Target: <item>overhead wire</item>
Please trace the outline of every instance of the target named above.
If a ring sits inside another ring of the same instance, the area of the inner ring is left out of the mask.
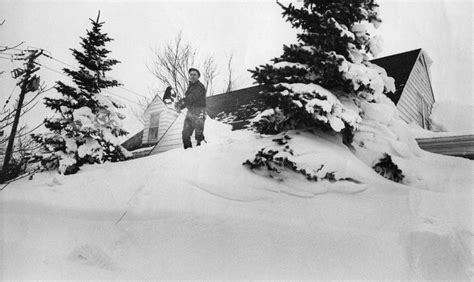
[[[102,89],[102,91],[106,92],[115,97],[131,102],[137,104],[137,105],[141,105],[141,104],[137,102],[127,98],[123,97],[112,92],[106,89]],[[36,62],[34,63],[38,65],[54,72],[62,75],[68,77],[67,75],[63,73],[53,69],[43,64]]]
[[[27,51],[32,48],[42,50],[50,54],[48,54],[42,53],[45,57],[72,68],[77,71],[77,67],[74,66],[52,56],[51,52],[44,49],[30,46],[27,47],[29,48],[23,49],[17,48],[13,48],[13,50],[23,51]],[[128,101],[137,105],[142,106],[142,104],[127,98],[121,96],[111,92],[111,91],[106,89],[102,91],[109,93],[111,95],[124,100]],[[151,97],[146,96],[129,89],[125,87],[120,85],[121,86],[117,86],[117,87],[130,93],[136,96],[147,99]],[[66,76],[68,76],[63,73],[38,62],[34,62],[37,64],[49,70],[62,75]],[[159,95],[158,98],[162,101],[163,101],[161,97]],[[10,58],[4,58],[2,59],[6,59],[10,60]],[[2,58],[1,55],[0,58]]]
[[[5,59],[10,61],[13,60],[13,57],[8,57],[0,56],[1,59]]]
[[[56,58],[51,55],[51,53],[49,52],[50,54],[48,55],[45,54],[46,57],[53,60],[70,67],[76,70],[77,70],[77,67],[73,66],[72,65],[67,63],[62,60]],[[150,98],[146,96],[129,89],[123,86],[119,85],[117,87],[122,89],[137,96],[144,98]]]

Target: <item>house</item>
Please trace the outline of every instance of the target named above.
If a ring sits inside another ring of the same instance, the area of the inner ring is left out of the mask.
[[[372,60],[372,63],[384,68],[389,76],[395,79],[396,92],[387,95],[396,105],[400,113],[401,118],[408,123],[415,122],[424,128],[430,129],[429,118],[432,106],[435,101],[431,83],[430,67],[431,61],[421,48],[406,52]],[[145,111],[145,129],[138,133],[121,145],[134,153],[136,157],[159,153],[172,149],[182,147],[181,132],[185,116],[167,107],[158,95]],[[265,89],[261,86],[254,86],[222,94],[207,97],[207,112],[210,117],[232,125],[234,130],[242,129],[257,112],[262,104],[259,94]]]
[[[430,124],[429,117],[435,100],[431,82],[431,77],[430,70],[431,60],[421,48],[414,50],[372,60],[371,62],[385,69],[388,75],[394,78],[396,89],[395,93],[388,93],[388,97],[393,101],[399,111],[401,119],[408,123],[415,122],[423,128],[430,129]]]
[[[178,114],[175,110],[168,107],[161,98],[157,95],[144,111],[144,130],[141,131],[134,135],[122,144],[123,147],[134,153],[134,157],[139,157],[148,155],[150,151],[164,135],[178,116]]]

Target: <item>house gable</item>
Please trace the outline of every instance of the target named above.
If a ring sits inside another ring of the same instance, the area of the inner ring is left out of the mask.
[[[397,108],[400,112],[400,116],[406,123],[415,122],[421,127],[429,129],[430,127],[429,117],[431,113],[432,107],[435,101],[429,73],[429,65],[422,51],[420,52],[417,58],[401,96],[397,104]]]
[[[423,63],[424,70],[424,74],[425,78],[424,81],[428,83],[429,89],[428,87],[429,92],[428,99],[432,100],[433,104],[436,100],[435,99],[434,92],[432,86],[432,82],[430,69],[432,62],[428,55],[423,51],[422,51],[419,58]]]
[[[156,118],[159,120],[161,120],[162,113],[168,110],[168,108],[161,99],[157,94],[150,104],[149,104],[144,113],[144,128],[142,138],[142,144],[153,144],[157,142],[160,136],[160,131],[158,125],[158,133],[155,138],[151,138],[150,134],[154,129],[150,127],[152,122],[152,117]]]
[[[384,57],[371,60],[371,63],[375,64],[385,69],[388,76],[394,78],[396,90],[395,93],[387,93],[386,95],[397,105],[401,97],[407,82],[409,78],[413,68],[418,58],[421,51],[421,48],[410,51],[396,54],[389,56]]]
[[[182,140],[182,132],[185,116],[184,112],[178,115],[177,112],[175,117],[165,130],[162,136],[150,153],[150,155],[159,153],[173,149],[183,147]]]

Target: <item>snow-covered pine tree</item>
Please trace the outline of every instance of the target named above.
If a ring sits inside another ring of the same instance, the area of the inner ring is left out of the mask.
[[[279,3],[283,10],[283,17],[299,30],[298,43],[283,47],[283,55],[273,59],[273,64],[263,65],[251,71],[254,79],[267,87],[266,103],[267,107],[255,120],[253,126],[259,133],[274,134],[292,129],[317,128],[327,131],[342,132],[346,144],[351,142],[353,132],[361,121],[361,112],[358,106],[358,100],[376,101],[384,92],[395,91],[394,80],[386,76],[385,70],[370,63],[369,59],[380,51],[381,37],[371,35],[368,31],[372,24],[376,29],[381,22],[378,13],[378,5],[372,0],[337,1],[306,0],[301,4],[285,6]]]
[[[52,132],[33,136],[36,141],[44,145],[44,152],[40,157],[43,165],[49,169],[58,168],[60,173],[68,174],[75,173],[83,163],[102,163],[106,161],[122,161],[131,155],[122,147],[117,137],[128,134],[122,127],[121,119],[125,117],[117,111],[124,107],[121,103],[103,94],[102,90],[120,85],[117,81],[106,76],[106,72],[111,71],[113,66],[119,62],[118,60],[106,58],[111,51],[106,49],[105,44],[113,40],[101,30],[104,22],[99,22],[100,10],[96,20],[90,19],[93,28],[87,31],[86,37],[80,39],[82,50],[70,49],[79,66],[78,70],[63,68],[64,73],[72,79],[76,87],[70,86],[58,80],[55,89],[63,96],[59,98],[45,98],[45,105],[55,111],[55,117],[45,119],[45,126]]]

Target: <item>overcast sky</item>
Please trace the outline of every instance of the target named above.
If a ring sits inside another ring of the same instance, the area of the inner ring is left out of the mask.
[[[137,3],[130,1],[10,1],[0,0],[0,21],[5,18],[5,23],[0,28],[0,45],[12,45],[24,41],[23,47],[30,46],[47,49],[56,58],[70,64],[76,64],[68,48],[79,48],[79,39],[90,26],[89,18],[95,18],[101,9],[101,20],[106,22],[103,29],[115,40],[109,44],[111,56],[123,62],[116,66],[112,76],[122,82],[126,88],[145,95],[158,85],[146,66],[152,60],[151,48],[158,48],[171,41],[182,30],[183,39],[199,49],[200,56],[214,55],[218,63],[220,76],[216,84],[217,92],[224,88],[226,58],[232,53],[234,57],[234,70],[238,76],[238,86],[243,87],[250,86],[253,82],[246,70],[265,63],[282,53],[282,45],[295,43],[297,33],[281,18],[281,8],[273,1],[243,1],[227,3],[220,1],[207,2],[201,1],[182,2],[160,1],[149,1]],[[472,68],[473,60],[473,5],[470,0],[408,1],[380,0],[383,23],[378,31],[386,41],[383,56],[420,48],[425,49],[433,61],[431,68],[435,98],[439,100],[453,99],[474,105],[472,86],[473,76]],[[14,82],[7,73],[0,77],[0,102],[4,101],[14,87]],[[40,73],[44,81],[51,86],[57,80],[64,80],[64,76],[47,69],[42,69]],[[44,58],[39,62],[59,72],[66,65]],[[137,96],[118,88],[114,93],[137,101]],[[0,70],[8,70],[17,65],[1,58]],[[44,118],[44,110],[26,118],[37,123],[39,115]]]

